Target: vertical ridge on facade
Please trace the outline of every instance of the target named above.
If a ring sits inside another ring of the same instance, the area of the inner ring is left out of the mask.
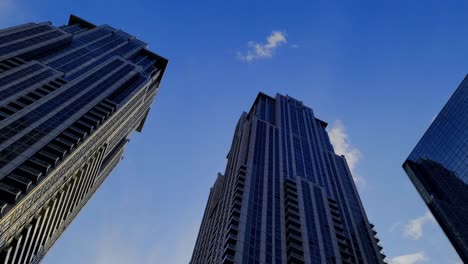
[[[25,24],[0,31],[0,263],[39,263],[47,252],[121,159],[130,134],[133,130],[141,131],[152,103],[157,92],[168,61],[162,57],[146,49],[147,44],[124,32],[107,25],[97,26],[72,14],[68,24],[57,28],[49,22]]]
[[[368,220],[344,157],[335,154],[326,131],[327,123],[315,117],[313,111],[301,102],[289,96],[278,95],[274,98],[260,93],[250,111],[241,115],[236,127],[230,151],[227,156],[227,165],[224,175],[220,174],[211,190],[190,264],[222,263],[226,264],[243,263],[362,263],[370,264],[386,262],[373,225]]]

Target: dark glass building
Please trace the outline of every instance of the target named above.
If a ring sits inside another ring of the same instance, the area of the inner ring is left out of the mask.
[[[72,15],[67,26],[55,27],[50,22],[40,23],[29,23],[0,31],[0,263],[38,263],[82,208],[120,160],[129,136],[133,130],[141,131],[167,64],[167,60],[147,50],[145,43],[122,31],[106,25],[98,26]]]
[[[224,176],[220,174],[211,190],[190,264],[227,263],[249,264],[266,263],[364,263],[369,264],[384,263],[384,257],[373,225],[369,223],[345,159],[335,154],[326,130],[327,123],[315,117],[312,110],[299,101],[287,96],[278,95],[274,98],[260,93],[249,113],[243,113],[238,122],[230,150],[227,156],[228,161]]]
[[[406,172],[434,216],[460,256],[464,263],[468,263],[468,227],[467,223],[468,217],[468,190],[467,186],[468,180],[468,77],[466,77],[433,122],[403,165]]]

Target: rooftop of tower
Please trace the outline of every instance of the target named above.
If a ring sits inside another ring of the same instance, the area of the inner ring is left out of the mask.
[[[252,112],[254,108],[254,107],[258,102],[261,98],[268,98],[276,101],[276,98],[280,97],[284,97],[289,100],[291,99],[301,103],[302,106],[305,107],[309,107],[305,105],[304,104],[304,103],[288,95],[286,95],[286,96],[279,93],[277,93],[275,97],[270,96],[262,92],[259,92],[257,96],[248,113],[249,116]],[[315,118],[320,124],[322,128],[326,128],[328,125],[328,123],[316,117]]]
[[[67,25],[70,26],[75,25],[79,25],[87,28],[90,29],[97,27],[98,26],[76,15],[72,14],[71,13]],[[147,43],[143,41],[143,42],[146,46],[144,50],[145,54],[156,59],[160,61],[166,65],[160,65],[163,70],[161,74],[159,75],[163,76],[168,63],[168,59],[165,58],[156,54],[148,49],[147,44]],[[132,38],[136,39],[138,38],[134,36],[130,34],[128,34],[132,36]]]

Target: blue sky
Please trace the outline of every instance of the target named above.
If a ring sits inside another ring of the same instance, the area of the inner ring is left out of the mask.
[[[432,263],[437,264],[459,264],[455,252],[401,168],[402,163],[467,72],[468,68],[467,1],[345,1],[190,1],[52,1],[0,0],[0,26],[4,27],[32,21],[51,21],[56,25],[65,24],[71,12],[97,24],[108,24],[126,31],[149,43],[150,49],[170,60],[160,91],[142,133],[133,135],[123,160],[56,244],[45,260],[45,264],[76,263],[188,263],[202,216],[208,193],[218,171],[224,171],[227,153],[236,122],[241,112],[249,109],[259,91],[272,95],[278,92],[295,97],[314,109],[318,117],[329,122],[336,148],[354,161],[354,174],[358,177],[360,194],[370,220],[374,222],[389,260],[394,264]]]

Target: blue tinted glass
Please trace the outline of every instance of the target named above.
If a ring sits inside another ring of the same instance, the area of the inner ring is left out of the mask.
[[[0,37],[0,45],[2,45],[13,41],[43,32],[47,31],[51,29],[51,25],[43,25],[41,26],[40,26],[10,34]]]
[[[71,103],[64,109],[53,116],[9,146],[1,151],[0,152],[0,157],[2,157],[0,161],[0,167],[3,167],[17,155],[21,153],[32,145],[40,140],[44,136],[66,120],[80,109],[91,100],[96,97],[121,79],[125,75],[134,69],[132,65],[127,65],[113,74],[108,78],[92,89]],[[116,64],[111,63],[110,68],[115,69]],[[6,128],[13,129],[17,132],[11,125]],[[21,127],[24,128],[24,124],[20,123]],[[9,154],[15,152],[15,156]],[[24,122],[30,121],[32,120],[24,120]],[[72,97],[77,93],[73,93]],[[64,98],[63,96],[59,98]]]
[[[465,223],[468,218],[468,190],[467,186],[468,182],[468,81],[466,77],[424,135],[405,163],[404,167],[411,179],[436,218],[464,261],[468,261],[468,228]]]

